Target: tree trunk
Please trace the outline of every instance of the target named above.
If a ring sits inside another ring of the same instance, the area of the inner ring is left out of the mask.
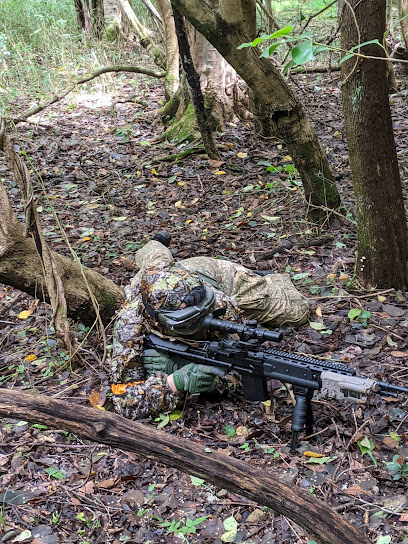
[[[92,34],[92,25],[90,13],[88,0],[74,0],[75,8],[76,10],[79,29],[90,35]]]
[[[82,406],[78,410],[78,405],[36,394],[36,395],[0,389],[0,414],[4,417],[30,421],[34,423],[43,423],[50,427],[64,430],[94,441],[136,453],[201,478],[219,487],[238,493],[291,519],[302,527],[321,544],[370,544],[367,537],[333,510],[309,493],[283,481],[269,472],[245,462],[214,451],[205,454],[203,446],[136,422],[128,420],[116,414]]]
[[[49,301],[43,275],[41,262],[33,240],[24,236],[23,228],[17,219],[9,203],[4,186],[0,182],[0,282],[15,287],[36,297],[45,296],[45,300]],[[52,251],[58,271],[63,283],[69,316],[85,324],[92,324],[96,317],[95,309],[91,301],[88,286],[98,302],[100,314],[104,323],[108,323],[124,299],[124,292],[112,282],[96,272]]]
[[[118,0],[119,6],[129,22],[139,42],[153,57],[154,62],[164,70],[166,66],[166,62],[160,50],[151,37],[151,31],[142,24],[137,18],[128,0]]]
[[[404,288],[407,280],[407,229],[403,198],[389,103],[385,61],[359,58],[351,58],[342,64],[342,94],[345,125],[356,205],[356,212],[358,236],[358,257],[356,268],[366,287],[389,288]],[[347,50],[360,43],[376,39],[381,41],[385,28],[385,2],[381,0],[366,0],[363,4],[358,0],[350,0],[343,13],[342,39],[342,48]],[[375,56],[384,56],[382,49],[374,43],[361,48],[362,53]],[[355,31],[358,24],[359,34]]]
[[[113,41],[118,39],[122,31],[122,16],[121,11],[118,0],[103,0],[103,6],[105,22],[104,26],[105,28],[105,35],[108,40]]]
[[[207,111],[204,102],[204,98],[201,90],[200,79],[193,62],[182,15],[177,9],[173,7],[173,13],[176,33],[178,41],[180,54],[182,61],[183,68],[189,87],[199,128],[207,154],[210,159],[219,160],[219,155],[216,143],[213,137],[212,129]]]
[[[252,47],[240,50],[236,47],[252,39],[245,33],[242,21],[243,15],[235,1],[230,0],[220,3],[224,17],[205,2],[197,0],[172,0],[173,5],[212,43],[237,72],[247,83],[253,94],[253,112],[257,119],[259,128],[263,135],[278,137],[284,141],[302,180],[305,196],[309,206],[308,215],[311,220],[319,221],[327,217],[327,210],[340,208],[340,199],[327,158],[315,132],[307,118],[301,105],[271,60],[259,57],[259,51]]]
[[[95,37],[99,39],[103,35],[104,25],[104,13],[103,0],[92,0],[92,9],[93,29]]]
[[[408,51],[408,0],[399,0],[399,15],[401,23],[401,29],[406,48]]]
[[[256,24],[256,0],[241,0],[241,5],[243,17],[243,22],[246,33],[252,38],[250,39],[255,39],[257,31]]]
[[[180,63],[177,38],[174,24],[174,20],[169,0],[156,0],[156,5],[160,15],[163,24],[165,45],[166,49],[166,66],[165,89],[165,97],[167,102],[176,93],[179,87],[179,81],[180,77],[179,68],[179,61]]]

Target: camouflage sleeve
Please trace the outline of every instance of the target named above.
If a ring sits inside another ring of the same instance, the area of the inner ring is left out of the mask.
[[[171,411],[175,408],[180,397],[170,389],[167,383],[167,377],[164,373],[160,373],[149,376],[147,380],[128,385],[125,392],[120,395],[113,395],[112,399],[117,412],[126,417],[132,419],[140,419],[158,415],[160,413]]]
[[[114,328],[112,342],[112,349],[109,361],[109,371],[111,378],[114,383],[122,383],[128,381],[127,371],[133,368],[141,366],[140,360],[140,356],[143,350],[143,339],[144,329],[143,322],[144,320],[141,314],[141,307],[140,298],[138,298],[131,303],[125,305],[119,313]]]

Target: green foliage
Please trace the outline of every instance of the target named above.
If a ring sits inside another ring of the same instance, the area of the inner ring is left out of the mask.
[[[118,47],[111,44],[108,50],[102,43],[84,39],[84,34],[79,32],[73,0],[0,0],[0,107],[7,115],[16,99],[28,103],[45,101],[55,93],[60,92],[86,73],[90,73],[101,66],[118,63],[120,59],[120,51]],[[84,89],[96,88],[102,85],[113,85],[114,79],[108,74],[78,88],[82,93]]]
[[[207,519],[210,516],[202,516],[195,519],[188,518],[184,521],[181,520],[177,521],[175,520],[163,522],[160,523],[159,526],[167,529],[168,534],[174,533],[176,536],[181,535],[185,537],[188,534],[196,534],[196,530],[197,526]]]
[[[393,480],[396,481],[408,477],[408,464],[406,463],[404,458],[396,454],[391,462],[387,462],[386,465],[387,470],[393,475]]]
[[[155,419],[156,422],[159,422],[157,426],[157,429],[160,429],[168,424],[170,420],[170,418],[169,414],[166,414],[160,413],[158,417],[156,418]]]
[[[351,321],[355,320],[362,324],[365,328],[367,325],[367,321],[370,317],[371,316],[371,312],[367,310],[363,310],[359,308],[352,308],[348,313],[348,317]]]
[[[378,466],[378,462],[377,461],[373,455],[372,452],[375,448],[375,444],[367,437],[365,436],[362,440],[358,441],[357,442],[363,457],[367,453],[371,459],[376,467]]]
[[[383,535],[379,536],[376,542],[376,544],[390,544],[391,540],[391,536],[389,535],[381,536]]]

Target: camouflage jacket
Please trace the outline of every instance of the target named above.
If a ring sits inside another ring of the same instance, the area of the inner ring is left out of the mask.
[[[192,289],[196,284],[198,272],[202,281],[210,286],[215,293],[216,307],[227,307],[225,319],[238,322],[248,319],[253,319],[272,328],[285,323],[301,326],[307,319],[309,313],[307,301],[295,288],[287,275],[277,274],[262,277],[240,265],[227,261],[204,257],[195,257],[180,261],[175,265],[171,252],[158,241],[151,241],[136,253],[135,261],[139,271],[125,289],[126,301],[117,317],[114,328],[111,353],[109,359],[109,369],[112,381],[116,384],[132,384],[122,387],[122,393],[113,396],[115,408],[125,416],[137,419],[173,409],[179,397],[168,388],[164,375],[150,376],[146,382],[146,375],[140,360],[143,349],[143,339],[145,334],[154,331],[165,334],[154,320],[146,314],[142,300],[143,295],[151,297],[159,303],[166,297],[166,303],[172,307],[174,296],[174,310],[188,293],[187,289]],[[184,289],[177,280],[185,275]],[[174,273],[165,273],[169,266]]]

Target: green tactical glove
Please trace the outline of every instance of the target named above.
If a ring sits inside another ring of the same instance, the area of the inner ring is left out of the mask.
[[[160,372],[169,375],[178,369],[190,363],[189,361],[180,357],[174,356],[170,357],[168,354],[159,352],[154,349],[148,349],[143,351],[141,358],[141,360],[145,369],[148,374],[152,374]]]
[[[200,393],[211,390],[215,386],[216,375],[224,375],[223,371],[216,367],[208,366],[200,364],[191,363],[175,371],[173,374],[174,385],[178,391],[185,391],[194,394]]]

